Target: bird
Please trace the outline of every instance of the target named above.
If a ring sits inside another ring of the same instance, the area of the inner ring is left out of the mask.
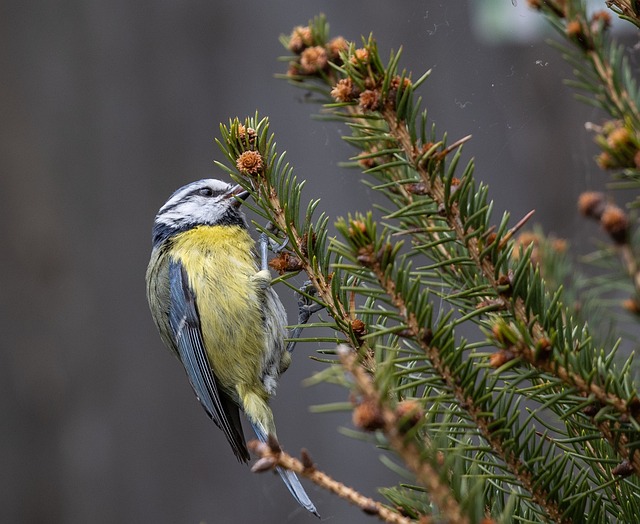
[[[292,358],[284,341],[287,335],[285,308],[272,286],[266,259],[266,238],[260,237],[260,260],[244,214],[239,207],[250,194],[241,186],[214,179],[202,179],[185,185],[174,192],[155,216],[152,233],[152,251],[146,274],[147,297],[152,316],[164,344],[181,362],[196,396],[208,415],[223,432],[238,460],[245,463],[250,460],[239,412],[244,413],[260,441],[267,442],[270,435],[276,438],[276,429],[269,399],[275,392],[278,378],[289,366]],[[277,471],[291,494],[300,505],[316,516],[318,512],[294,472],[277,467]]]

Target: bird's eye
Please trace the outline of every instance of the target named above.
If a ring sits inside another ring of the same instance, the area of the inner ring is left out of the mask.
[[[200,196],[209,197],[213,196],[213,191],[211,188],[205,187],[200,189],[199,188],[198,192]]]

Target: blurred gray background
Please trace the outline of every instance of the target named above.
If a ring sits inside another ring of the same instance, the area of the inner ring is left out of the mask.
[[[333,33],[353,39],[374,32],[383,55],[404,45],[402,65],[418,76],[429,67],[435,71],[421,90],[432,120],[453,139],[473,133],[464,158],[476,157],[477,178],[490,184],[497,211],[512,210],[514,221],[533,208],[546,230],[568,238],[586,229],[574,211],[578,192],[601,185],[604,177],[591,162],[595,150],[582,125],[599,115],[576,102],[560,81],[571,73],[537,28],[538,16],[526,9],[525,1],[329,1],[219,2],[199,0],[127,1],[61,0],[57,2],[4,0],[0,6],[0,364],[0,521],[27,523],[174,523],[315,522],[294,503],[277,477],[252,474],[236,461],[226,441],[198,404],[179,365],[162,346],[146,306],[144,283],[153,216],[170,193],[182,184],[207,176],[225,177],[212,163],[222,156],[213,143],[220,123],[256,112],[270,116],[280,150],[286,150],[298,176],[307,180],[306,196],[323,198],[322,208],[334,216],[367,209],[371,196],[357,173],[337,167],[352,151],[340,140],[345,128],[309,119],[318,108],[304,103],[304,93],[273,77],[287,68],[275,58],[284,53],[277,38],[321,11],[327,14]],[[339,426],[351,427],[350,414],[310,414],[308,405],[347,400],[347,392],[335,387],[303,387],[302,380],[323,367],[307,358],[321,346],[301,343],[273,403],[281,441],[293,453],[306,446],[322,469],[369,495],[400,480],[378,461],[380,451],[340,435]],[[304,482],[326,522],[372,522],[370,517]]]

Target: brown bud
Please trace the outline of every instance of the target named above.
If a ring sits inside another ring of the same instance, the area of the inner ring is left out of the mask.
[[[491,367],[495,368],[499,368],[508,362],[514,359],[515,355],[511,351],[502,349],[497,352],[493,353],[489,358],[489,363]]]
[[[612,470],[613,475],[621,477],[625,477],[629,476],[634,473],[634,467],[629,461],[625,459]]]
[[[623,244],[627,242],[629,234],[629,220],[625,212],[615,205],[609,204],[605,208],[601,216],[600,221],[603,228],[617,244]]]
[[[599,192],[588,191],[581,194],[578,199],[578,210],[582,215],[599,220],[606,205],[605,197],[603,193]]]
[[[412,84],[410,79],[405,77],[405,78],[396,75],[391,81],[390,84],[390,88],[393,89],[397,89],[401,87],[404,89],[411,86]]]
[[[262,172],[263,168],[263,159],[259,152],[250,150],[242,153],[238,158],[236,162],[236,167],[241,173],[245,173],[249,175],[256,175]]]
[[[384,419],[379,405],[375,402],[371,400],[365,399],[354,409],[352,418],[354,426],[369,431],[374,431],[384,427]]]
[[[640,398],[635,396],[627,401],[627,408],[630,414],[634,419],[638,419],[640,416]]]
[[[328,58],[326,50],[320,46],[313,46],[305,49],[302,53],[300,59],[300,66],[303,72],[307,74],[313,74],[323,70],[328,66]]]
[[[527,0],[528,5],[533,9],[538,10],[542,10],[543,6],[551,10],[557,17],[562,18],[566,17],[565,12],[566,8],[565,4],[565,0],[557,0],[557,2],[550,2],[546,0]]]
[[[633,298],[626,298],[622,303],[622,307],[629,312],[635,315],[640,315],[640,304],[639,304],[637,299]]]
[[[368,76],[367,76],[364,81],[364,85],[365,89],[375,89],[377,85],[375,80],[372,78]]]
[[[362,320],[358,319],[354,319],[350,321],[351,327],[351,328],[354,333],[356,337],[361,338],[362,336],[366,335],[367,331],[366,325],[365,324]]]
[[[411,80],[408,78],[403,78],[399,76],[395,76],[390,83],[389,90],[387,95],[387,99],[391,104],[394,109],[398,97],[398,93],[405,90],[411,86]]]
[[[354,54],[351,58],[351,64],[356,65],[359,63],[365,63],[369,61],[370,55],[368,49],[364,48],[359,48],[355,50]]]
[[[315,245],[317,236],[315,232],[312,233],[311,239],[309,239],[308,232],[305,232],[302,237],[301,242],[300,248],[302,253],[304,257],[308,257],[308,246],[310,241],[312,248],[312,250]]]
[[[358,164],[365,169],[369,169],[374,167],[378,165],[376,159],[368,156],[371,152],[372,153],[376,151],[371,151],[369,152],[364,152],[358,155]]]
[[[361,108],[365,111],[373,111],[377,110],[380,106],[380,95],[378,91],[374,89],[368,89],[360,94],[359,99],[359,104]]]
[[[587,406],[582,410],[582,411],[585,415],[591,418],[595,417],[599,411],[600,409],[600,405],[598,404],[591,404]]]
[[[301,451],[301,461],[306,472],[310,472],[314,470],[315,470],[315,465],[308,451],[304,447]]]
[[[353,82],[350,78],[343,78],[334,86],[330,93],[331,97],[335,99],[338,102],[349,102],[354,101],[357,97],[358,91]]]
[[[551,341],[548,338],[544,337],[538,341],[536,345],[539,350],[546,352],[551,351],[552,347]]]
[[[398,403],[395,410],[395,414],[399,424],[399,430],[401,433],[405,433],[416,426],[424,417],[424,413],[420,404],[420,403],[414,400],[405,400]]]
[[[282,450],[279,443],[277,439],[274,435],[270,433],[268,436],[267,443],[271,452],[274,453],[280,453]]]
[[[566,28],[566,33],[568,37],[574,38],[578,38],[583,36],[583,30],[580,21],[576,20],[572,20],[567,23]]]
[[[301,76],[302,72],[298,63],[296,62],[290,62],[288,68],[287,72],[287,76],[292,77]]]
[[[585,28],[581,22],[577,20],[575,20],[568,23],[566,27],[566,32],[568,37],[572,39],[585,51],[592,51],[594,46],[593,40],[589,32]]]
[[[611,23],[611,15],[606,11],[602,10],[594,13],[592,17],[592,24],[597,25],[602,24],[602,30],[606,30],[610,27]]]
[[[251,145],[255,144],[256,136],[257,136],[256,132],[253,128],[249,127],[245,127],[243,124],[239,124],[237,128],[237,136],[240,141],[244,143],[248,142]]]
[[[492,335],[497,342],[502,343],[504,342],[504,338],[501,325],[498,323],[496,323],[491,326]]]
[[[297,54],[299,54],[307,47],[311,45],[313,40],[311,28],[303,26],[296,26],[293,30],[289,40],[289,44],[288,46],[291,51]]]
[[[375,255],[373,251],[373,246],[368,245],[359,248],[358,251],[357,259],[363,266],[368,267],[372,267],[376,264],[376,259]]]
[[[543,336],[536,344],[536,358],[539,360],[547,360],[550,356],[552,352],[553,348],[551,341],[547,338]]]
[[[606,140],[609,147],[614,150],[622,149],[628,146],[631,142],[631,136],[627,128],[623,127],[618,127],[610,132]]]
[[[596,158],[596,162],[601,169],[615,169],[618,165],[618,164],[608,151],[604,151]]]
[[[346,51],[350,47],[348,42],[343,36],[339,36],[334,38],[327,43],[327,50],[331,60],[334,61],[339,61],[340,56],[340,52]]]
[[[551,248],[557,253],[562,253],[566,252],[567,248],[567,243],[566,239],[554,238],[551,244]]]
[[[253,453],[259,456],[267,455],[270,451],[267,444],[258,440],[252,440],[247,443],[248,449]]]
[[[501,274],[497,280],[497,284],[500,288],[499,291],[501,295],[508,296],[510,295],[512,290],[511,288],[513,281],[513,274],[510,270],[508,274]]]
[[[419,163],[419,167],[424,168],[426,167],[429,161],[432,157],[434,153],[433,152],[427,156],[423,156],[435,145],[431,142],[427,142],[422,145],[419,152],[420,158]]]
[[[357,236],[359,234],[365,234],[367,229],[366,225],[363,221],[359,220],[352,220],[348,231],[350,236],[353,237]]]
[[[301,260],[296,256],[286,252],[281,252],[280,254],[269,261],[269,266],[276,271],[281,275],[287,272],[292,272],[299,271],[303,269],[303,265]]]

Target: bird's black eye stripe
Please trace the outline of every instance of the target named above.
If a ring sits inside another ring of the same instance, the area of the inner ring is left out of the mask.
[[[194,191],[194,194],[201,196],[207,197],[211,197],[217,194],[219,194],[218,192],[214,192],[211,188],[207,187],[203,187]]]

